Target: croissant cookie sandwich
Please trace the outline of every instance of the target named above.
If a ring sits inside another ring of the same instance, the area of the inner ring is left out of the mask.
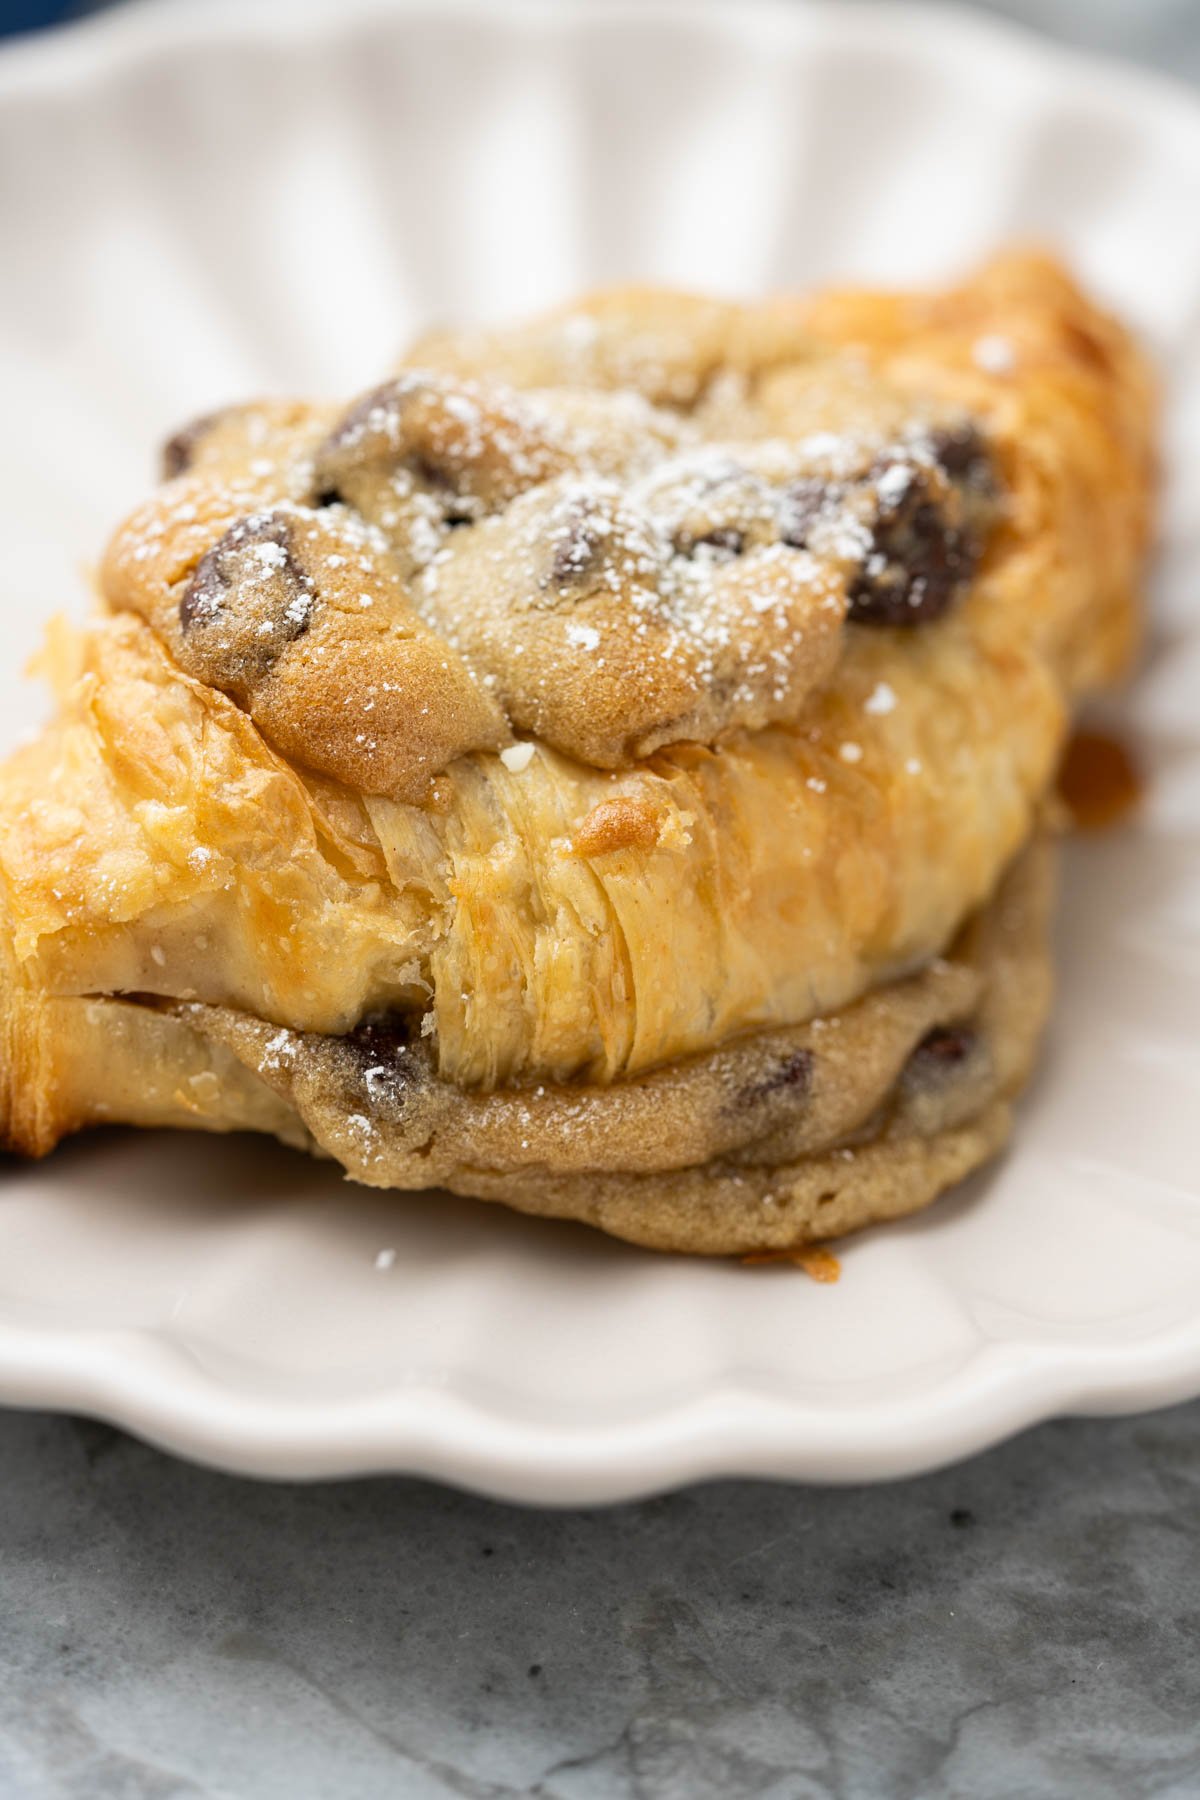
[[[1130,662],[1151,510],[1153,386],[1135,347],[1050,260],[1020,254],[941,294],[843,292],[741,305],[652,290],[611,291],[512,330],[439,334],[417,343],[392,378],[343,407],[272,401],[227,408],[190,424],[166,445],[163,484],[119,529],[100,564],[101,615],[83,630],[55,627],[44,660],[59,699],[55,722],[0,771],[0,1142],[33,1157],[99,1121],[269,1132],[378,1187],[447,1189],[593,1225],[654,1248],[723,1254],[797,1247],[921,1207],[1000,1148],[1047,1009],[1051,793],[1073,707]]]

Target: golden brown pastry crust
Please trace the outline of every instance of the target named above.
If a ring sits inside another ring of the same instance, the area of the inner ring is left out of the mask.
[[[1151,512],[1153,386],[1132,343],[1045,258],[1016,256],[939,296],[839,295],[745,307],[635,290],[601,296],[514,331],[426,338],[389,382],[344,410],[262,402],[197,421],[167,446],[165,486],[115,535],[101,570],[107,615],[52,651],[61,707],[47,734],[0,770],[0,872],[9,927],[0,1060],[0,1128],[12,1146],[37,1153],[84,1120],[110,1025],[128,1077],[145,1029],[186,1081],[138,1107],[127,1082],[107,1116],[198,1118],[193,1076],[229,1089],[208,1122],[250,1122],[306,1142],[301,1108],[244,1064],[256,1026],[333,1040],[379,1014],[400,1015],[465,1132],[489,1096],[574,1083],[629,1109],[646,1081],[668,1088],[703,1155],[690,1172],[599,1141],[585,1173],[579,1145],[537,1130],[538,1170],[446,1167],[449,1185],[580,1217],[599,1195],[647,1182],[677,1223],[637,1229],[626,1198],[600,1208],[606,1228],[686,1247],[687,1222],[738,1206],[712,1168],[744,1149],[701,1118],[694,1061],[913,991],[1035,832],[1077,695],[1124,668],[1137,635],[1136,588]],[[967,1123],[919,1122],[879,1140],[866,1161],[916,1169],[903,1193],[930,1192],[1000,1135],[1011,1082],[997,1083]],[[798,1195],[824,1150],[798,1138],[788,1177]],[[92,1006],[87,1055],[54,1048]],[[216,1028],[219,1018],[243,1020],[236,1051]],[[783,1232],[815,1229],[799,1200]],[[696,1224],[695,1247],[716,1247],[721,1231]]]

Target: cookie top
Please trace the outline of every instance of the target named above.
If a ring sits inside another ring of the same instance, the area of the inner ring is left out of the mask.
[[[1001,481],[981,424],[956,398],[912,397],[857,353],[812,336],[798,307],[733,305],[654,291],[603,295],[516,331],[426,338],[394,376],[341,411],[278,401],[228,408],[187,425],[164,448],[164,485],[115,535],[100,570],[108,604],[145,616],[184,672],[231,696],[287,757],[367,793],[420,802],[438,772],[466,752],[510,749],[528,735],[594,768],[620,769],[681,741],[713,745],[733,733],[793,719],[838,665],[847,625],[904,630],[937,619],[972,579],[1001,508]]]

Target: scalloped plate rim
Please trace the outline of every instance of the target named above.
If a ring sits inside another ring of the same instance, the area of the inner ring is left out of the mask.
[[[1200,1385],[1200,1321],[1145,1346],[1113,1349],[987,1344],[970,1355],[957,1375],[911,1400],[835,1413],[728,1381],[715,1391],[630,1423],[571,1431],[505,1419],[445,1388],[413,1388],[355,1405],[251,1399],[209,1381],[173,1347],[151,1332],[86,1332],[54,1351],[35,1335],[0,1327],[0,1400],[12,1406],[77,1412],[116,1423],[159,1447],[228,1472],[281,1480],[401,1474],[438,1479],[509,1501],[570,1506],[628,1500],[704,1479],[746,1477],[838,1484],[904,1478],[954,1463],[1048,1419],[1064,1415],[1098,1416],[1157,1409],[1194,1397]],[[162,1367],[147,1368],[146,1349]],[[128,1340],[141,1352],[130,1362]]]
[[[1200,1318],[1134,1346],[984,1343],[971,1350],[953,1375],[911,1397],[836,1413],[735,1380],[631,1422],[589,1425],[574,1431],[499,1416],[448,1388],[405,1388],[349,1406],[242,1393],[211,1377],[174,1342],[151,1330],[78,1331],[56,1339],[0,1320],[0,1399],[10,1405],[69,1409],[111,1419],[161,1446],[218,1467],[269,1478],[328,1477],[393,1472],[436,1477],[510,1500],[563,1504],[622,1500],[699,1479],[740,1475],[836,1482],[906,1476],[954,1461],[1061,1412],[1110,1413],[1167,1405],[1200,1393]],[[868,0],[797,7],[782,0],[689,0],[574,0],[568,9],[548,0],[351,0],[335,14],[316,0],[298,0],[285,16],[266,8],[196,0],[170,8],[138,0],[130,6],[0,50],[0,102],[113,76],[142,56],[259,32],[335,37],[367,21],[451,16],[569,32],[579,20],[601,18],[612,27],[707,19],[733,32],[807,29],[831,36],[867,34],[915,60],[976,58],[981,48],[1004,58],[1009,73],[1041,83],[1049,71],[1087,88],[1089,105],[1115,106],[1128,118],[1186,134],[1200,166],[1200,105],[1180,82],[1040,39],[1020,24],[924,5],[896,9]],[[921,24],[938,31],[937,48],[916,40]]]
[[[484,24],[502,23],[565,33],[581,18],[641,28],[678,22],[715,24],[737,36],[775,31],[793,35],[800,27],[834,36],[855,35],[919,57],[974,59],[982,49],[1006,59],[1009,71],[1036,81],[1054,69],[1088,85],[1088,98],[1135,109],[1139,125],[1146,122],[1146,106],[1167,109],[1172,123],[1200,138],[1200,103],[1185,81],[1093,49],[1080,49],[1044,36],[1020,21],[925,0],[906,0],[901,12],[888,0],[572,0],[565,6],[558,0],[340,0],[336,11],[323,0],[288,0],[285,35],[333,38],[370,22],[388,23],[424,15],[438,22],[455,15]],[[259,0],[124,0],[112,9],[0,44],[0,99],[22,95],[31,83],[63,84],[110,75],[144,55],[280,30],[281,10]],[[919,32],[934,29],[939,36],[936,51],[918,40]]]

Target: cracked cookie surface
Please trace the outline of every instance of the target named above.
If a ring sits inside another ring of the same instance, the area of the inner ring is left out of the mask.
[[[670,328],[649,296],[629,308],[627,356],[578,372],[570,357],[546,360],[547,385],[516,385],[499,375],[414,366],[366,393],[340,415],[275,404],[210,414],[172,436],[163,455],[169,485],[115,536],[101,572],[106,599],[146,616],[186,671],[232,695],[286,754],[367,791],[411,801],[456,757],[526,733],[594,767],[624,768],[676,742],[712,743],[792,717],[837,667],[846,622],[914,626],[943,613],[972,579],[1002,507],[990,449],[976,421],[951,401],[912,399],[850,357],[839,358],[752,308],[679,307]]]

